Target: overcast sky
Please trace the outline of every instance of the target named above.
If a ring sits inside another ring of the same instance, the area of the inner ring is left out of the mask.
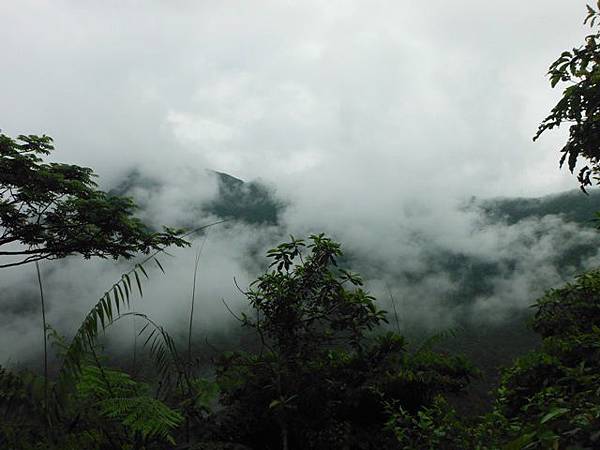
[[[4,0],[0,2],[2,61],[0,76],[0,127],[7,133],[48,133],[56,139],[57,159],[92,166],[104,176],[143,160],[156,167],[175,163],[210,167],[248,179],[260,177],[283,186],[316,178],[321,183],[342,172],[353,177],[406,178],[420,189],[441,189],[453,193],[493,195],[538,194],[574,187],[574,180],[556,170],[558,134],[533,145],[531,135],[561,93],[550,89],[544,75],[550,62],[564,50],[583,41],[584,0],[510,0],[490,3],[479,0],[309,1],[172,1]]]
[[[57,160],[94,167],[108,188],[134,167],[165,182],[164,188],[150,199],[152,222],[172,224],[189,216],[189,203],[215,194],[215,183],[202,169],[216,169],[248,180],[259,178],[274,186],[289,205],[278,231],[238,225],[210,232],[199,282],[200,316],[207,327],[220,325],[227,315],[219,299],[235,297],[234,276],[244,285],[261,271],[244,259],[249,248],[269,248],[288,233],[330,232],[366,264],[382,270],[369,283],[378,297],[388,297],[383,286],[388,282],[409,313],[436,329],[450,324],[457,313],[438,301],[456,288],[447,273],[432,273],[416,285],[403,281],[399,274],[430,271],[431,256],[444,251],[486,261],[518,260],[517,266],[490,281],[496,288],[490,296],[474,299],[474,316],[505,318],[512,307],[527,308],[539,293],[563,281],[553,263],[567,249],[594,239],[593,233],[553,217],[516,225],[482,225],[480,215],[459,208],[472,194],[480,197],[541,195],[578,187],[574,177],[558,169],[558,148],[565,139],[564,130],[533,143],[531,138],[562,92],[550,88],[545,76],[548,66],[564,50],[580,44],[586,35],[584,0],[483,0],[258,1],[0,0],[0,128],[7,134],[49,134],[55,138]],[[124,268],[102,260],[82,264],[76,259],[43,265],[51,323],[68,334]],[[34,268],[3,271],[0,323],[0,341],[14,343],[0,351],[0,361],[21,356],[39,346],[38,306],[27,315],[22,311],[23,288],[35,302]],[[190,250],[169,261],[168,278],[150,289],[143,307],[163,324],[183,324],[188,307],[194,252]]]

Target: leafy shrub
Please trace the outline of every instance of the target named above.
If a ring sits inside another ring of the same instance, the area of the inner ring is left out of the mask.
[[[363,282],[359,276],[337,267],[337,260],[342,254],[340,245],[323,235],[313,235],[309,245],[294,239],[270,251],[271,268],[253,284],[247,294],[254,312],[240,318],[243,325],[255,329],[263,346],[259,353],[234,352],[221,357],[217,364],[218,382],[223,390],[221,399],[229,414],[224,422],[235,439],[245,444],[262,448],[340,449],[345,448],[367,449],[394,446],[394,435],[385,426],[387,420],[386,401],[395,401],[408,411],[415,412],[430,404],[437,394],[462,390],[475,372],[464,359],[440,354],[427,347],[409,353],[403,337],[392,333],[374,337],[368,333],[385,320],[385,312],[378,310],[372,297],[361,288]]]

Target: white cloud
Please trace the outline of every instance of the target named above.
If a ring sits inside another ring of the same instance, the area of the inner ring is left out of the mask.
[[[0,126],[6,133],[46,133],[56,137],[56,159],[94,167],[109,187],[133,167],[166,183],[163,189],[153,195],[147,218],[166,223],[190,218],[189,202],[205,202],[216,193],[215,182],[202,171],[208,167],[248,179],[261,178],[274,185],[292,205],[284,216],[285,232],[329,231],[375,266],[388,265],[416,271],[426,269],[425,243],[482,258],[498,258],[522,248],[519,239],[542,231],[550,237],[532,241],[534,252],[518,253],[534,278],[495,282],[505,295],[522,302],[534,279],[556,280],[549,264],[536,265],[561,242],[553,239],[569,227],[560,222],[477,229],[478,215],[459,210],[458,204],[473,194],[480,197],[547,194],[576,186],[571,175],[557,170],[558,151],[565,130],[532,143],[534,131],[561,93],[550,89],[544,76],[548,66],[561,51],[583,41],[585,2],[434,0],[427,2],[381,0],[362,2],[348,0],[295,2],[268,0],[223,2],[213,1],[25,1],[0,3],[3,69],[0,73]],[[204,295],[211,299],[227,294],[233,274],[252,280],[259,268],[246,266],[241,255],[250,247],[261,250],[274,244],[281,232],[238,227],[211,235]],[[79,299],[81,287],[65,286],[66,279],[99,289],[120,270],[100,261],[86,264],[88,275],[80,275],[78,262],[68,262],[55,282],[56,321],[75,320],[91,303]],[[193,255],[182,251],[171,282],[155,289],[161,295],[148,307],[170,320],[184,312]],[[451,281],[441,272],[414,286],[400,286],[417,317],[450,320],[443,310],[415,299],[454,289]],[[12,286],[29,281],[12,270],[7,278]],[[508,303],[496,297],[481,304],[485,308]],[[206,323],[223,312],[211,303]],[[59,314],[59,296],[71,299]]]

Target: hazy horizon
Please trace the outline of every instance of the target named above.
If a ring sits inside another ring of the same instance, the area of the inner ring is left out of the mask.
[[[288,205],[277,228],[239,223],[211,230],[202,256],[198,329],[221,324],[227,316],[220,299],[230,297],[236,306],[243,302],[232,283],[233,276],[248,284],[264,267],[248,256],[250,250],[262,252],[292,233],[298,237],[321,231],[330,233],[367,266],[386,268],[368,282],[377,296],[386,297],[384,284],[389,282],[415,318],[430,328],[450,326],[462,309],[454,311],[434,299],[456,289],[456,283],[444,271],[430,274],[411,286],[398,273],[423,273],[433,254],[458,253],[479,261],[500,263],[518,254],[521,264],[493,280],[494,295],[474,300],[472,313],[503,321],[513,308],[526,308],[538,293],[562,281],[553,259],[568,247],[593,238],[594,232],[553,217],[510,225],[485,223],[480,212],[461,208],[468,198],[538,196],[578,188],[574,176],[558,169],[559,149],[566,130],[550,133],[534,144],[531,138],[562,92],[549,87],[546,70],[562,51],[579,45],[585,35],[585,2],[435,0],[424,3],[405,1],[255,2],[177,1],[40,1],[0,2],[4,26],[0,29],[5,69],[0,74],[0,127],[5,134],[47,134],[55,138],[54,160],[89,166],[95,169],[105,190],[115,186],[132,168],[160,181],[162,188],[150,193],[140,189],[130,194],[149,205],[141,215],[154,225],[179,223],[190,219],[189,205],[207,203],[218,193],[215,179],[204,169],[213,169],[247,180],[262,179]],[[51,323],[68,334],[126,265],[70,258],[64,262],[43,263]],[[32,266],[2,272],[0,339],[12,343],[0,352],[0,362],[25,354],[39,343],[38,310],[16,316],[13,309],[23,295],[36,297]],[[166,278],[156,277],[140,307],[167,325],[182,325],[188,307],[194,248],[169,259]]]

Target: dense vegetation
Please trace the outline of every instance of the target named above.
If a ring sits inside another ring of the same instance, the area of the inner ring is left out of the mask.
[[[169,245],[185,246],[188,234],[169,228],[154,233],[133,216],[134,204],[130,199],[97,190],[90,169],[64,164],[46,164],[41,157],[53,149],[48,136],[20,136],[16,139],[0,135],[0,210],[3,268],[67,256],[130,258],[139,252],[148,256],[109,288],[85,318],[75,336],[67,340],[44,323],[44,337],[54,342],[60,366],[55,375],[0,369],[0,447],[12,449],[326,449],[600,449],[600,269],[584,273],[565,286],[549,291],[536,302],[530,328],[540,336],[541,345],[505,367],[493,403],[483,415],[459,414],[460,398],[480,372],[464,357],[439,350],[443,334],[412,347],[401,334],[387,331],[387,315],[363,286],[362,277],[340,266],[344,260],[340,245],[325,235],[311,235],[307,241],[292,238],[268,252],[269,268],[247,288],[240,288],[247,300],[247,310],[231,314],[254,336],[246,346],[213,359],[213,377],[202,377],[189,345],[186,353],[168,331],[146,315],[129,310],[131,296],[143,294],[143,280],[148,277],[147,263],[162,267],[157,257]],[[540,133],[566,122],[571,123],[569,142],[561,151],[572,172],[579,157],[589,161],[577,178],[584,189],[598,172],[600,56],[599,33],[587,37],[585,46],[563,54],[550,68],[551,83],[570,82],[561,100],[540,128]],[[145,324],[139,333],[154,363],[152,372],[131,374],[110,363],[102,350],[100,334],[120,319],[134,315]],[[590,7],[586,22],[596,25],[600,12]],[[43,283],[39,277],[40,297],[43,310]],[[277,217],[262,211],[273,222]]]
[[[544,338],[541,348],[520,358],[505,371],[491,412],[481,417],[460,416],[452,406],[456,393],[464,392],[477,371],[465,358],[435,351],[435,338],[412,350],[400,334],[377,331],[387,317],[364,290],[359,276],[336,266],[341,253],[339,245],[323,235],[312,236],[308,245],[299,239],[284,243],[270,252],[271,268],[246,291],[250,310],[238,317],[241,326],[256,330],[255,348],[222,354],[215,361],[216,379],[199,378],[193,363],[181,353],[168,332],[140,313],[136,315],[148,323],[141,332],[156,363],[156,373],[134,378],[116,367],[107,366],[97,344],[80,345],[69,343],[50,331],[65,364],[57,379],[46,383],[42,376],[27,372],[0,371],[0,403],[4,420],[0,425],[0,442],[4,448],[172,448],[177,441],[183,448],[230,448],[293,449],[456,448],[597,448],[600,432],[600,271],[587,273],[565,287],[551,291],[537,302],[532,328]],[[111,323],[131,313],[111,314],[124,299],[117,294],[100,302],[103,306],[90,316],[99,318],[84,335],[89,339]],[[131,289],[131,284],[124,280],[123,289]]]

